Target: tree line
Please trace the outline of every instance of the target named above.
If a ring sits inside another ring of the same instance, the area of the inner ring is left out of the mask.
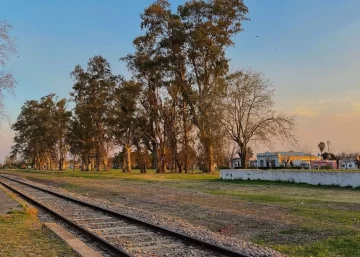
[[[146,172],[147,167],[156,168],[157,172],[161,173],[168,169],[174,172],[188,172],[195,158],[205,172],[214,173],[216,164],[221,163],[230,144],[235,144],[242,161],[242,167],[246,168],[250,153],[250,145],[256,143],[271,143],[274,139],[294,140],[295,118],[278,112],[274,108],[274,91],[270,82],[259,72],[248,70],[230,70],[230,58],[226,54],[226,49],[234,45],[233,38],[243,30],[242,22],[247,20],[248,9],[241,0],[194,0],[185,2],[174,10],[166,0],[158,0],[145,9],[141,16],[141,28],[144,33],[133,40],[134,52],[119,59],[125,62],[132,75],[130,79],[112,72],[110,63],[102,56],[95,56],[89,60],[87,67],[76,66],[71,73],[74,82],[69,99],[59,99],[54,93],[37,100],[26,101],[17,120],[11,127],[16,133],[12,150],[12,156],[19,155],[31,160],[37,169],[57,167],[61,170],[68,155],[81,159],[81,170],[108,170],[109,151],[115,147],[122,150],[117,156],[124,171],[131,172],[132,159],[136,158],[142,172]],[[67,102],[72,102],[75,107],[69,111]]]

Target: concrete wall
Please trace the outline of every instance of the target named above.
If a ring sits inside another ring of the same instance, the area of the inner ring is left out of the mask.
[[[246,180],[255,180],[278,181],[282,181],[300,183],[305,183],[315,185],[336,185],[344,187],[345,186],[360,187],[360,172],[321,172],[313,171],[315,172],[303,171],[283,171],[255,170],[234,170],[228,169],[226,170],[220,170],[220,177],[225,180],[233,180],[237,179]]]

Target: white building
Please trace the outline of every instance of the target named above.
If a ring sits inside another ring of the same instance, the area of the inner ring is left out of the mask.
[[[349,159],[343,159],[339,161],[339,169],[358,169],[358,167],[356,159],[352,159],[353,158]]]
[[[241,158],[233,158],[231,161],[231,168],[235,169],[239,168],[237,169],[241,168]],[[248,167],[257,167],[257,160],[254,158],[250,158],[248,162]]]
[[[291,151],[287,152],[269,152],[261,153],[257,154],[257,163],[259,168],[285,167],[298,167],[309,168],[310,166],[310,162],[313,161],[319,160],[319,157],[302,152],[296,152]]]
[[[231,161],[231,168],[235,169],[237,168],[241,168],[241,159],[239,158],[233,158]]]

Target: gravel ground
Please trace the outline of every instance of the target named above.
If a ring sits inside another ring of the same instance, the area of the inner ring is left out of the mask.
[[[243,252],[249,255],[259,257],[271,257],[269,256],[279,257],[284,255],[272,249],[256,245],[237,238],[227,236],[212,232],[202,227],[196,226],[180,218],[168,215],[123,205],[117,202],[101,199],[92,198],[76,194],[54,187],[32,182],[26,179],[26,182],[69,196],[74,197],[93,204],[106,207],[115,211],[155,224],[195,237],[206,241],[224,246],[234,250]],[[201,215],[211,215],[211,213],[206,213],[204,214],[202,209]],[[160,204],[156,203],[157,208],[161,208]],[[151,204],[147,200],[147,204]],[[213,210],[207,210],[211,212]]]
[[[94,250],[99,252],[100,253],[105,257],[115,257],[115,256],[109,253],[100,247],[97,243],[86,237],[85,237],[80,233],[76,230],[75,230],[71,227],[48,212],[39,206],[35,206],[38,210],[38,216],[39,220],[43,223],[55,223],[59,225],[68,231],[76,237],[78,238],[88,246]]]

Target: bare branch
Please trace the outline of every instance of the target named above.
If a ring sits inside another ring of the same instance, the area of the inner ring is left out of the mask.
[[[265,79],[261,73],[254,71],[248,70],[246,71],[241,71],[229,76],[229,82],[227,96],[224,101],[223,106],[223,114],[222,123],[226,131],[229,135],[238,145],[241,151],[242,163],[242,167],[246,167],[246,159],[249,158],[247,151],[249,143],[254,141],[265,144],[269,144],[276,139],[289,142],[294,142],[295,118],[279,112],[274,109],[274,103],[273,98],[274,94],[274,90],[269,80]]]
[[[10,55],[16,53],[15,39],[14,39],[9,36],[9,32],[12,28],[8,22],[4,21],[0,21],[0,66],[5,66],[8,60]],[[6,71],[0,70],[0,121],[8,118],[8,117],[4,103],[5,94],[14,94],[14,89],[16,85],[16,81],[11,73]]]

